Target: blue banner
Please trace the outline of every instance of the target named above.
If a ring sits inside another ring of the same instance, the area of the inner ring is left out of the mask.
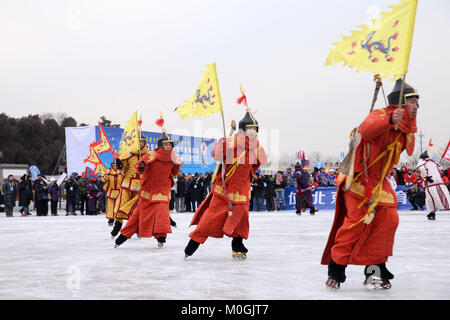
[[[316,208],[320,210],[335,210],[336,192],[336,187],[317,187],[314,193],[312,193],[312,197],[313,203]],[[410,204],[404,191],[405,190],[409,189],[409,187],[402,186],[398,186],[396,190],[396,194],[398,203],[398,210],[408,210],[412,208],[412,205]],[[285,194],[286,210],[296,210],[295,202],[296,200],[296,188],[292,187],[285,188]],[[254,202],[253,207],[255,211],[256,205]]]
[[[186,174],[191,173],[191,174],[198,173],[213,172],[216,164],[215,160],[212,159],[212,152],[216,139],[211,139],[188,136],[184,136],[168,134],[174,142],[174,148],[175,152],[181,159],[184,165],[185,166],[180,168],[182,172]],[[104,131],[113,147],[118,153],[123,132],[123,128],[103,127]],[[152,150],[157,147],[157,140],[161,137],[161,133],[156,132],[142,131],[142,134],[147,140],[148,149]],[[104,152],[106,153],[99,154],[100,160],[109,168],[114,159],[111,152]],[[96,141],[100,140],[100,127],[96,125]]]
[[[34,181],[35,180],[37,179],[37,175],[41,173],[40,172],[39,168],[35,165],[31,165],[29,168],[29,171]]]

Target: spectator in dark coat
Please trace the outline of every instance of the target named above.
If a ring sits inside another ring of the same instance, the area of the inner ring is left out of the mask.
[[[40,216],[47,216],[48,214],[48,202],[49,198],[48,193],[48,186],[44,179],[46,178],[42,175],[38,175],[33,187],[34,187],[35,193],[35,199],[37,215]]]
[[[186,180],[183,173],[179,172],[177,177],[175,195],[175,210],[178,212],[185,212],[186,207],[185,205],[186,185]]]
[[[65,183],[64,189],[65,187],[66,197],[66,216],[70,215],[68,214],[76,215],[76,198],[78,189],[78,185],[75,181],[73,176]]]
[[[20,211],[22,214],[22,216],[26,216],[31,215],[29,211],[29,206],[33,197],[31,176],[23,175],[19,181],[19,187],[18,185],[19,193],[19,203]]]
[[[79,209],[81,213],[81,215],[84,215],[85,209],[88,210],[88,200],[86,187],[86,183],[87,183],[86,179],[81,176],[77,177],[73,177],[74,181],[76,182],[77,186],[76,185],[77,191],[75,196],[75,200],[79,205]],[[75,207],[74,212],[76,208],[77,207]]]
[[[60,189],[57,183],[55,178],[52,178],[50,182],[49,189],[50,198],[51,206],[51,215],[54,216],[58,216],[57,211],[58,200],[59,200]]]
[[[202,180],[199,176],[198,173],[195,173],[194,177],[192,177],[188,187],[188,192],[190,192],[190,197],[192,212],[195,212],[200,204],[202,200],[203,185]]]
[[[18,193],[18,190],[15,179],[13,175],[9,175],[7,181],[5,182],[4,183],[2,187],[2,191],[4,195],[5,208],[5,212],[7,217],[12,217],[13,215],[13,210]]]
[[[259,173],[255,173],[252,183],[252,196],[254,199],[255,204],[256,208],[256,211],[264,211],[264,180],[262,176],[261,177]]]
[[[275,180],[274,176],[270,173],[267,175],[265,175],[263,180],[264,182],[264,197],[266,201],[267,212],[268,211],[274,211],[275,209],[275,203],[274,199],[275,195]]]

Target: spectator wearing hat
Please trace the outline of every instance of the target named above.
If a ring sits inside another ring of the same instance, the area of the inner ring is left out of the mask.
[[[51,210],[51,215],[54,216],[58,216],[57,211],[58,200],[59,200],[60,189],[54,177],[52,177],[50,181],[49,189],[50,200],[51,206],[50,204]]]
[[[18,192],[18,190],[15,179],[13,175],[9,175],[6,182],[5,181],[2,187],[2,191],[4,195],[5,208],[5,212],[7,217],[12,217],[13,215],[13,210]]]

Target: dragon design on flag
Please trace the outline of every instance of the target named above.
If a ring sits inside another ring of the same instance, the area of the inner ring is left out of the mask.
[[[391,40],[396,40],[398,36],[398,32],[390,36],[387,41],[387,46],[381,41],[375,41],[371,42],[377,31],[373,31],[368,34],[365,42],[361,40],[361,48],[367,50],[369,53],[369,59],[373,62],[378,62],[378,57],[373,57],[374,51],[379,51],[384,54],[386,61],[391,62],[395,59],[388,53],[391,51],[398,51],[398,47],[391,48]]]

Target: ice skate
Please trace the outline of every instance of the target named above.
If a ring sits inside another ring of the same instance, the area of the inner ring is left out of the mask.
[[[363,284],[369,289],[373,290],[377,290],[390,289],[392,285],[389,280],[393,279],[394,275],[387,269],[385,263],[381,263],[376,265],[366,266],[364,272],[366,278]]]
[[[126,237],[121,234],[120,234],[118,238],[116,239],[114,248],[116,248],[126,241],[127,239]]]
[[[339,289],[340,287],[340,282],[335,279],[331,277],[329,277],[326,282],[326,284],[325,282],[327,288],[332,289]]]
[[[432,212],[427,215],[428,220],[435,220],[436,219],[435,216],[435,212]]]
[[[176,223],[171,217],[170,219],[170,223],[172,227],[177,228],[177,224]]]
[[[391,284],[388,279],[383,279],[379,277],[373,276],[371,277],[370,277],[364,281],[364,286],[366,286],[366,288],[373,290],[384,290],[389,289],[392,287]]]
[[[232,257],[236,259],[241,259],[243,260],[247,258],[246,252],[247,254],[248,250],[242,243],[243,238],[241,237],[234,237],[231,244],[232,246]]]
[[[247,258],[247,257],[246,253],[242,252],[240,252],[232,251],[232,257],[235,259],[243,260]]]
[[[114,224],[114,219],[109,219],[108,222],[108,226],[112,227]]]
[[[185,259],[186,259],[194,253],[198,248],[200,244],[200,243],[197,242],[191,239],[190,240],[184,251],[185,255]]]
[[[345,270],[347,266],[345,265],[341,265],[337,264],[331,259],[328,265],[328,278],[326,282],[325,283],[326,287],[332,289],[339,289],[341,283],[345,282],[346,279]]]
[[[158,237],[157,239],[158,247],[161,248],[163,247],[165,242],[166,242],[166,238],[164,237]]]

